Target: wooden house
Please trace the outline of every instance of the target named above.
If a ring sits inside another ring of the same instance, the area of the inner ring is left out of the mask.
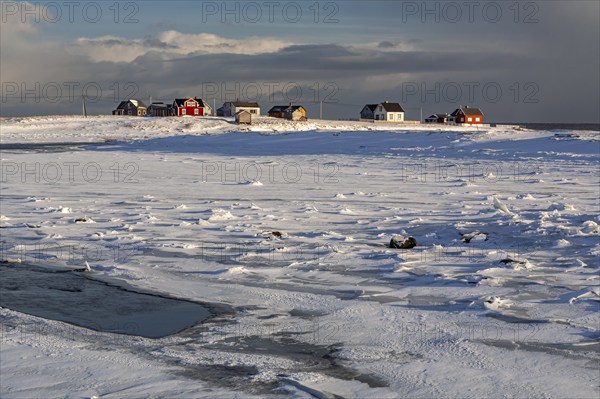
[[[250,111],[243,109],[242,109],[235,114],[235,122],[238,124],[248,124],[248,125],[252,124],[252,115],[253,115]]]
[[[296,121],[305,121],[307,120],[306,115],[306,109],[302,106],[290,106],[284,110],[284,118],[289,120]]]
[[[385,121],[399,122],[403,122],[404,120],[405,111],[399,103],[394,103],[385,101],[379,104],[378,104],[374,111],[374,120]]]
[[[131,100],[122,101],[116,109],[112,111],[112,115],[117,115],[126,116],[124,115],[133,116],[145,116],[147,112],[147,107],[142,101],[134,99],[129,99]]]
[[[173,108],[171,104],[166,104],[163,102],[154,102],[147,108],[147,115],[155,117],[167,117],[174,116],[174,112]]]
[[[197,98],[180,98],[174,100],[173,104],[174,114],[177,116],[203,116],[212,114],[212,110],[210,106],[201,99]]]
[[[248,111],[251,115],[260,116],[260,105],[256,102],[244,102],[239,100],[232,102],[225,102],[221,108],[222,108],[221,116],[232,116],[236,115],[239,111],[244,110]]]
[[[432,114],[432,115],[424,119],[425,124],[426,123],[437,123],[444,124],[448,122],[449,114]]]
[[[467,106],[462,106],[457,109],[451,114],[450,113],[449,121],[458,124],[483,124],[484,116],[482,112],[479,108],[475,108]]]
[[[306,118],[307,113],[306,109],[302,106],[295,106],[290,103],[289,105],[285,106],[275,106],[271,108],[268,112],[269,117],[281,118],[296,121],[307,121],[307,116]]]
[[[268,112],[268,116],[271,117],[280,118],[284,118],[284,110],[290,106],[286,105],[284,106],[275,106],[271,108]]]
[[[377,109],[378,104],[368,104],[363,107],[363,108],[360,113],[360,119],[374,120],[374,114],[376,107]]]

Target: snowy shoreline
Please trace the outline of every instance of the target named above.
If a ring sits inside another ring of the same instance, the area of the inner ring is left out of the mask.
[[[255,118],[253,125],[241,127],[233,123],[233,118],[213,117],[178,117],[162,118],[114,116],[95,116],[86,118],[79,116],[41,116],[39,117],[8,117],[0,119],[2,129],[1,144],[30,142],[100,142],[116,140],[136,140],[183,135],[195,135],[218,134],[243,131],[265,134],[276,134],[307,131],[332,132],[350,132],[354,131],[377,132],[385,131],[394,132],[479,132],[484,131],[515,132],[512,128],[496,128],[469,126],[423,125],[387,123],[376,124],[365,122],[349,121],[310,120],[306,122],[295,122],[262,116]]]

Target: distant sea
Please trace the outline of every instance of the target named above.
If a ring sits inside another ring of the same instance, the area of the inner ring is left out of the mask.
[[[570,130],[591,131],[600,132],[600,123],[505,123],[512,125],[518,125],[524,127],[528,129],[537,130],[551,131],[556,130]]]

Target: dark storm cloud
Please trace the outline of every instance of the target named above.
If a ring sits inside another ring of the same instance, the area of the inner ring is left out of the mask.
[[[178,73],[185,74],[194,71],[203,71],[213,76],[218,75],[226,76],[230,79],[281,79],[293,77],[298,79],[331,78],[341,79],[355,76],[360,73],[383,75],[417,72],[421,73],[432,72],[475,71],[483,69],[494,70],[513,67],[517,62],[524,66],[534,60],[528,56],[494,51],[489,53],[449,52],[405,51],[392,51],[380,52],[372,50],[359,49],[330,44],[331,45],[298,45],[287,47],[274,53],[251,55],[225,54],[201,54],[169,61]],[[145,56],[136,60],[136,64],[141,65],[149,61]],[[218,71],[223,65],[228,66],[222,71]]]
[[[388,48],[392,48],[396,46],[392,43],[388,41],[383,41],[378,44],[378,48],[383,48],[381,49]]]

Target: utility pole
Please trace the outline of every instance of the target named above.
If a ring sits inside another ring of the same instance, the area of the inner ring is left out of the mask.
[[[217,98],[213,97],[213,115],[211,116],[216,116],[216,99]]]
[[[423,120],[423,110],[421,106],[420,111],[420,122],[424,121]]]
[[[84,95],[82,93],[82,104],[83,116],[87,118],[87,112],[86,108],[85,99]]]
[[[320,104],[320,118],[322,121],[323,117],[323,102],[321,99]]]

